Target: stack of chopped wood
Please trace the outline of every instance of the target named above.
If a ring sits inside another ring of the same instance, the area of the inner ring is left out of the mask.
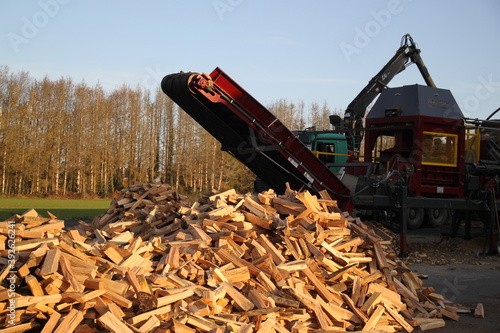
[[[65,225],[63,220],[59,220],[48,211],[50,218],[43,218],[33,209],[26,211],[22,216],[17,215],[4,222],[0,222],[0,250],[5,251],[8,247],[7,239],[11,239],[11,244],[14,244],[14,240],[11,235],[15,235],[15,249],[18,251],[26,251],[34,249],[43,244],[54,245],[58,245],[59,241],[58,237],[61,233]],[[72,231],[74,234],[76,231]]]
[[[339,211],[336,202],[325,196],[319,199],[307,192],[288,191],[279,197],[270,190],[257,196],[237,194],[234,190],[207,196],[192,204],[166,184],[134,184],[113,201],[108,211],[90,224],[82,222],[77,227],[62,231],[63,224],[54,217],[43,219],[34,211],[8,219],[15,222],[16,262],[7,261],[8,247],[2,249],[0,304],[2,332],[23,332],[31,329],[43,332],[188,332],[339,332],[349,331],[380,332],[412,331],[418,326],[423,330],[445,326],[444,317],[458,320],[461,307],[447,302],[430,287],[424,287],[422,281],[392,252],[390,236]],[[4,241],[8,239],[12,222],[4,221],[0,229]]]

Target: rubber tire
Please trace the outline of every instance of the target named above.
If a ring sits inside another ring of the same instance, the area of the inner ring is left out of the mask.
[[[443,226],[447,221],[449,216],[448,215],[448,210],[446,209],[440,209],[433,208],[429,209],[426,209],[426,212],[427,222],[429,226],[435,228],[439,228]]]
[[[425,214],[424,213],[424,209],[422,208],[409,208],[408,213],[408,221],[407,225],[408,229],[413,229],[411,230],[417,229],[421,227],[423,223]]]

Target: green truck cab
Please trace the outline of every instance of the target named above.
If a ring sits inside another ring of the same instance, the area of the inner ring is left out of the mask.
[[[315,154],[333,173],[338,174],[343,166],[335,164],[345,164],[349,156],[348,145],[346,136],[337,132],[329,131],[317,131],[314,126],[301,131],[296,131],[294,132],[301,142]]]

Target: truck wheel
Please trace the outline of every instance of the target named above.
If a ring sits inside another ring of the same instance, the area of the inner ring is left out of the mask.
[[[426,210],[427,220],[430,227],[437,228],[442,227],[446,222],[448,218],[448,210],[444,209],[431,208]]]
[[[421,208],[409,208],[408,211],[408,223],[407,225],[408,229],[416,229],[420,228],[423,222],[424,218],[424,210]]]

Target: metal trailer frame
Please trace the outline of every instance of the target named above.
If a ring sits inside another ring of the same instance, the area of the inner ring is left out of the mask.
[[[408,196],[408,189],[406,184],[398,184],[395,186],[397,198],[386,195],[366,195],[353,198],[356,206],[356,207],[374,209],[389,209],[394,211],[399,214],[400,219],[400,257],[407,257],[409,249],[407,239],[408,227],[408,212],[410,208],[429,208],[450,209],[456,211],[488,211],[489,243],[489,251],[482,254],[494,254],[498,252],[497,245],[499,232],[497,222],[497,208],[500,202],[496,200],[494,191],[480,191],[476,192],[487,200],[476,200],[465,198],[445,198],[411,197]]]

